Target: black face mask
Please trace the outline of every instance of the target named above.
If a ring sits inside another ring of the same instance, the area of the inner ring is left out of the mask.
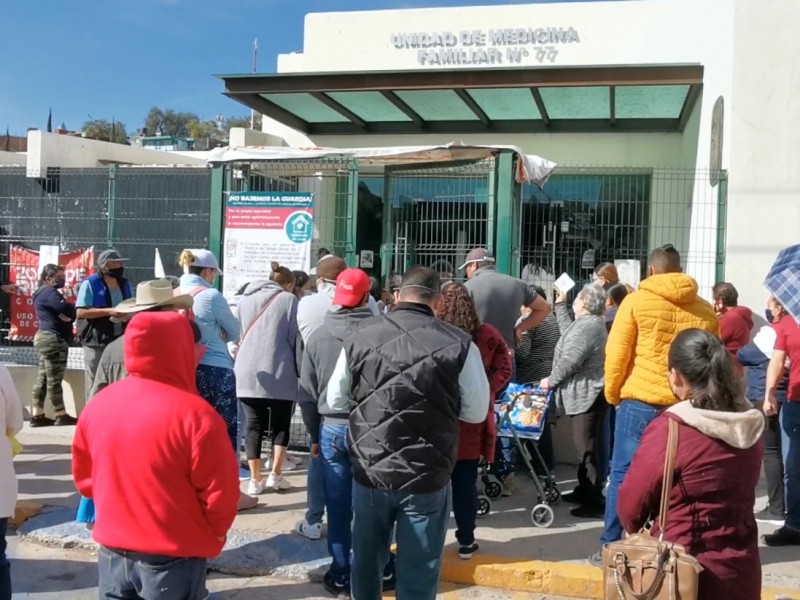
[[[60,289],[64,288],[66,283],[66,279],[63,277],[59,277],[61,278],[56,278],[54,282],[54,288],[56,289]]]
[[[120,267],[112,269],[105,269],[106,274],[113,278],[118,280],[123,278],[124,272],[124,267]]]
[[[768,323],[773,323],[774,319],[774,317],[771,310],[767,309],[765,312],[765,317]]]

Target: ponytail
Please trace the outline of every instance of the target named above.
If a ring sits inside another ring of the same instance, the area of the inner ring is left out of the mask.
[[[272,281],[282,286],[294,285],[295,281],[295,277],[291,270],[275,261],[270,263],[271,272],[269,278]]]
[[[203,267],[191,266],[195,259],[195,258],[190,249],[184,249],[179,256],[178,262],[179,266],[183,267],[184,272],[196,275],[200,275],[204,269]]]
[[[697,329],[690,329],[680,333],[673,342],[669,354],[669,367],[679,372],[692,389],[691,401],[693,406],[702,409],[730,412],[738,412],[743,396],[742,380],[735,368],[732,356],[725,348],[720,339],[705,331]]]

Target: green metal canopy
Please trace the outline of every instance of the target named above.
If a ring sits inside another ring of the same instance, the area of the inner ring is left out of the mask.
[[[379,72],[353,72],[217,75],[224,83],[224,94],[252,109],[307,134],[336,135],[449,133],[634,132],[679,132],[683,130],[702,90],[703,67],[698,65],[673,65],[669,66],[615,66],[593,67],[467,69]]]

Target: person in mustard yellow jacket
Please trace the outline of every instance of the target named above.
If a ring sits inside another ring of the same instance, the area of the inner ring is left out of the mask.
[[[649,275],[640,285],[638,290],[628,295],[621,304],[610,332],[606,349],[605,370],[605,396],[608,403],[616,407],[615,437],[601,543],[606,544],[621,539],[623,531],[617,515],[617,492],[628,470],[645,428],[663,410],[677,402],[668,382],[668,351],[675,337],[683,330],[697,328],[719,335],[719,321],[711,304],[698,296],[698,284],[694,279],[682,273],[680,253],[669,243],[652,251],[649,261]],[[598,553],[589,558],[591,562],[598,563]]]

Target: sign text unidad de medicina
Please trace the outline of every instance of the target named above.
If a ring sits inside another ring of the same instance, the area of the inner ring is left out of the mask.
[[[563,44],[580,43],[580,36],[574,27],[548,27],[544,28],[519,28],[461,31],[457,33],[447,31],[439,32],[391,33],[391,45],[398,50],[417,50],[417,62],[423,66],[474,65],[487,64],[518,64],[523,62],[524,57],[531,56],[538,62],[554,62],[558,52],[557,45]]]

